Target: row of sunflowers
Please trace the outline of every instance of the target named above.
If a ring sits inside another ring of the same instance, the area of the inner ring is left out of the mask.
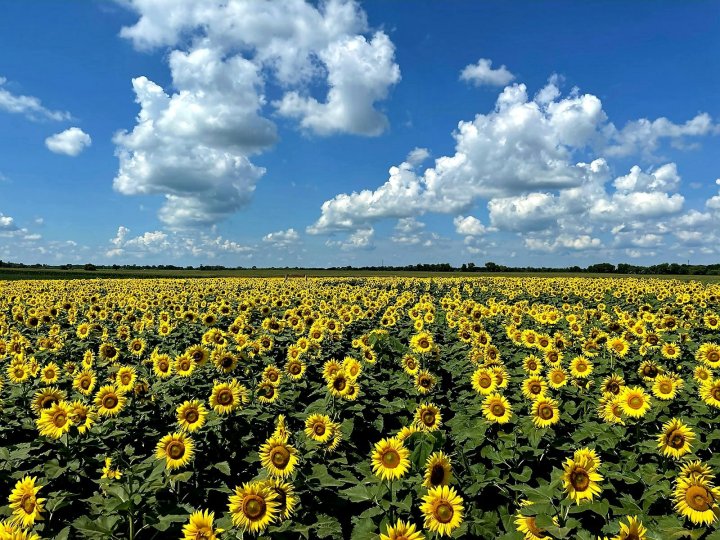
[[[409,540],[446,537],[504,539],[720,540],[720,491],[714,479],[720,467],[718,417],[720,406],[720,285],[668,280],[482,277],[478,278],[369,278],[20,281],[0,285],[0,539],[152,539],[329,538]]]

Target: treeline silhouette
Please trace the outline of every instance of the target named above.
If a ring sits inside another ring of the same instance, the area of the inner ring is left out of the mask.
[[[28,264],[8,262],[0,260],[0,268],[71,270],[82,270],[90,272],[101,270],[154,270],[177,271],[181,270],[212,271],[235,270],[285,270],[289,271],[318,270],[353,271],[373,271],[384,272],[393,271],[416,272],[457,272],[502,273],[512,272],[531,273],[588,273],[654,275],[720,275],[720,264],[698,265],[667,263],[645,266],[622,263],[616,265],[609,263],[593,264],[583,268],[579,266],[557,267],[507,266],[488,261],[481,267],[472,262],[456,267],[448,263],[438,263],[397,266],[345,266],[321,268],[317,267],[240,267],[230,267],[219,265],[182,266],[170,265],[97,265],[90,263],[77,265],[69,264],[56,266],[44,264]]]

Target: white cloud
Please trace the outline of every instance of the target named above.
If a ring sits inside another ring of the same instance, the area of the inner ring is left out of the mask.
[[[660,167],[653,172],[643,173],[637,165],[632,167],[628,175],[619,177],[614,181],[614,185],[618,190],[627,192],[634,191],[671,191],[675,190],[679,187],[680,177],[677,172],[677,168],[675,163],[669,163]]]
[[[492,69],[492,61],[488,59],[480,58],[476,64],[467,65],[462,71],[460,75],[460,79],[469,82],[471,82],[477,86],[483,85],[498,86],[505,86],[516,78],[504,65],[496,69]]]
[[[17,230],[17,226],[15,225],[14,218],[10,216],[7,216],[0,212],[0,231],[12,231]]]
[[[481,221],[473,216],[464,216],[460,215],[454,218],[453,223],[458,234],[468,236],[481,236],[487,232],[487,228],[483,225]]]
[[[279,231],[267,234],[263,237],[263,241],[279,247],[287,247],[296,244],[299,240],[299,233],[292,228],[283,231]]]
[[[682,146],[685,137],[694,136],[702,136],[718,132],[718,125],[714,124],[710,116],[706,113],[701,113],[682,124],[677,124],[664,117],[652,121],[645,118],[629,122],[619,131],[611,125],[611,142],[605,151],[608,156],[627,156],[641,152],[646,155],[651,155],[658,147],[661,139],[670,139],[675,146]]]
[[[48,109],[42,105],[41,101],[37,97],[22,95],[15,95],[3,87],[7,81],[5,77],[0,77],[0,109],[10,113],[22,114],[31,120],[36,120],[47,119],[57,121],[68,120],[72,118],[69,112],[62,111],[56,111]]]
[[[74,157],[80,154],[85,148],[90,146],[92,141],[90,136],[79,128],[72,127],[64,131],[53,135],[45,139],[45,143],[48,149],[54,153],[63,154]]]
[[[327,69],[329,90],[326,103],[321,103],[313,97],[303,96],[297,91],[287,92],[281,100],[274,102],[280,115],[299,119],[301,127],[323,136],[339,133],[373,136],[381,134],[388,126],[387,117],[374,108],[375,103],[386,98],[390,87],[400,80],[400,69],[394,62],[394,45],[384,33],[378,31],[369,42],[362,36],[353,36],[341,42],[332,43],[318,55]]]
[[[248,255],[255,251],[253,247],[243,245],[220,236],[215,236],[189,231],[182,232],[176,231],[167,232],[163,231],[150,231],[134,237],[129,237],[130,229],[124,226],[120,226],[114,238],[109,241],[112,246],[105,253],[106,257],[111,258],[124,256],[137,258],[158,255],[173,259],[182,257],[209,258],[214,258],[223,254],[235,254]]]
[[[414,168],[420,165],[430,157],[430,151],[426,148],[415,147],[412,151],[409,152],[406,158],[405,162]]]
[[[588,235],[583,235],[575,237],[568,235],[561,235],[556,238],[551,240],[546,238],[530,237],[525,238],[524,243],[528,250],[552,253],[563,249],[567,250],[580,251],[600,248],[603,244],[599,238],[593,238]]]
[[[386,118],[374,106],[387,96],[388,88],[399,79],[399,70],[394,61],[394,46],[382,31],[368,37],[365,13],[351,0],[329,0],[316,5],[300,0],[279,3],[230,0],[197,3],[191,0],[127,0],[126,5],[140,16],[138,21],[120,32],[142,50],[166,46],[174,48],[168,55],[174,93],[169,93],[145,76],[132,80],[140,110],[134,130],[117,134],[115,140],[120,166],[113,186],[123,194],[161,194],[167,197],[158,217],[173,228],[213,224],[247,205],[264,170],[250,162],[250,157],[269,148],[277,139],[275,124],[268,117],[265,84],[271,79],[284,93],[276,103],[276,113],[297,117],[302,128],[322,134],[336,133],[378,134],[387,124]],[[306,93],[324,82],[328,87],[327,97],[322,103]]]
[[[394,228],[395,233],[390,239],[395,243],[407,245],[414,245],[419,244],[424,241],[432,240],[421,233],[426,225],[414,218],[403,218],[398,220]]]
[[[373,238],[374,240],[374,230],[371,226],[370,228],[360,229],[352,233],[343,241],[327,240],[325,244],[329,247],[338,247],[344,251],[367,250],[374,249]]]

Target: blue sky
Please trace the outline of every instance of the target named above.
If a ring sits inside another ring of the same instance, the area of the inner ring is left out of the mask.
[[[204,2],[167,0],[131,0],[120,2],[5,2],[0,31],[0,259],[33,263],[223,264],[233,266],[324,266],[463,262],[561,266],[599,262],[717,262],[720,239],[720,35],[720,6],[715,2],[680,3],[560,2],[413,2],[320,2]]]

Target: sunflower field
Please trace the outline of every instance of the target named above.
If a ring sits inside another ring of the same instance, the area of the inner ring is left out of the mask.
[[[373,278],[20,281],[0,283],[0,539],[158,539],[325,538],[415,540],[426,538],[720,540],[720,487],[715,486],[720,467],[720,285],[668,280],[479,277],[475,278]]]

